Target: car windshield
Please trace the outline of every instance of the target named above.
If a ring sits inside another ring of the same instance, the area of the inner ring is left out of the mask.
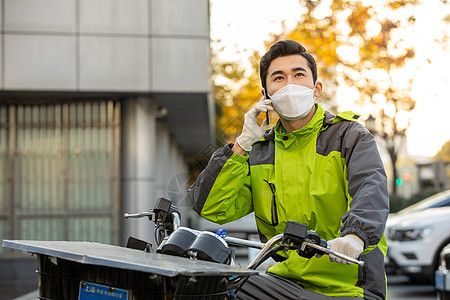
[[[448,190],[443,192],[436,194],[406,208],[398,212],[398,214],[410,213],[415,211],[419,211],[431,208],[450,206],[450,190]]]

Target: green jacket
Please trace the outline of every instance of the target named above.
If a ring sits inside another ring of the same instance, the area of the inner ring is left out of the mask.
[[[278,253],[287,259],[269,268],[269,272],[294,280],[309,290],[333,297],[363,297],[367,299],[384,299],[386,294],[386,284],[384,268],[384,257],[388,248],[383,233],[389,209],[386,174],[373,137],[361,124],[354,122],[359,116],[349,111],[335,116],[316,104],[316,113],[308,125],[292,133],[284,133],[280,121],[272,129],[268,130],[262,139],[253,145],[252,151],[244,156],[233,153],[231,144],[225,146],[214,153],[206,167],[189,190],[194,210],[208,220],[222,224],[238,219],[254,211],[260,237],[263,242],[283,232],[287,221],[291,220],[308,225],[308,229],[316,232],[324,239],[329,240],[352,233],[361,237],[365,244],[365,250],[360,258],[366,262],[362,269],[355,265],[346,265],[330,262],[328,257],[305,259],[293,251]]]

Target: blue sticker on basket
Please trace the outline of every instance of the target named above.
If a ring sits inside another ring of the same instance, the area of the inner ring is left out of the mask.
[[[110,300],[114,299],[127,300],[128,298],[128,292],[127,290],[109,286],[101,285],[100,284],[83,281],[81,281],[79,288],[79,295],[78,300]]]

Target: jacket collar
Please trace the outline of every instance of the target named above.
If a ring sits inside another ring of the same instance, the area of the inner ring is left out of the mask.
[[[322,121],[320,131],[326,130],[329,126],[343,119],[354,121],[360,116],[351,112],[345,112],[338,115],[338,116],[330,112],[323,109],[320,105],[316,103],[316,112],[313,118],[309,124],[303,128],[298,131],[296,131],[293,133],[301,131],[305,128],[312,125],[313,121],[318,122]],[[266,131],[263,137],[263,140],[275,140],[275,137],[281,134],[287,134],[281,132],[282,125],[279,119],[276,124],[271,128]],[[346,115],[352,115],[351,118]]]
[[[274,137],[276,142],[282,142],[286,148],[296,139],[299,139],[307,137],[314,132],[318,132],[322,126],[324,119],[325,110],[321,106],[316,103],[316,111],[313,117],[309,123],[301,129],[288,133],[284,133],[280,119],[274,127],[275,137]]]
[[[335,118],[337,116],[332,113],[328,111],[325,111],[324,116],[324,122],[323,120],[324,127],[332,124]]]

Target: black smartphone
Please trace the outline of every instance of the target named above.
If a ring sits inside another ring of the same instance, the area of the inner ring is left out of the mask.
[[[266,120],[267,124],[270,124],[269,113],[270,112],[266,111]],[[269,99],[271,98],[268,98],[266,89],[264,87],[263,91],[264,89],[264,100]]]

